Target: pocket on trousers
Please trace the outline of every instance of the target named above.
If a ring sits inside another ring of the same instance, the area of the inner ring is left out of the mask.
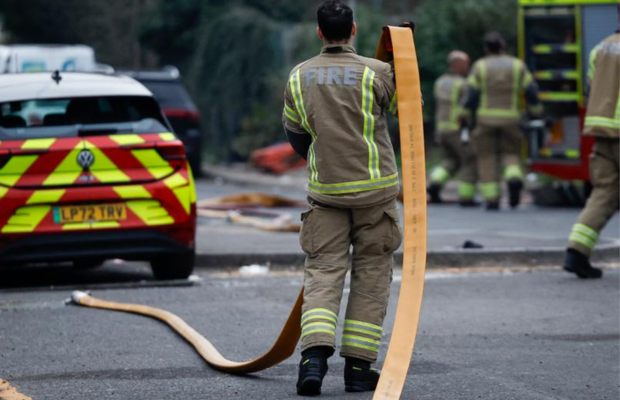
[[[592,184],[596,187],[602,188],[603,187],[616,187],[618,178],[616,165],[608,158],[604,152],[599,150],[600,143],[599,145],[597,141],[590,156],[590,179]]]
[[[309,255],[314,252],[313,239],[313,231],[312,220],[311,216],[313,209],[311,208],[301,214],[301,218],[302,224],[300,232],[300,244],[304,252]]]
[[[402,242],[403,235],[402,228],[400,222],[400,214],[398,208],[385,209],[384,211],[390,222],[390,227],[386,242],[386,252],[393,252],[397,250],[400,246]]]

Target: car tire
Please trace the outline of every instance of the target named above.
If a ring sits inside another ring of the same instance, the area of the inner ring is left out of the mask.
[[[191,274],[194,268],[195,260],[195,251],[181,253],[159,257],[157,260],[151,260],[151,267],[154,275],[157,280],[174,280],[187,279]]]

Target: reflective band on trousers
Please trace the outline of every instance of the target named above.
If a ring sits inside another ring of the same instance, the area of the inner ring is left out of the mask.
[[[348,335],[344,334],[342,338],[342,346],[347,346],[356,347],[372,351],[374,352],[378,352],[380,347],[380,341],[366,338],[361,336],[353,335]]]
[[[307,311],[302,315],[301,322],[302,326],[308,321],[313,319],[322,318],[333,322],[334,325],[337,324],[337,315],[331,311],[323,308],[316,308]]]
[[[460,127],[460,125],[456,122],[444,121],[442,121],[437,124],[438,131],[458,131]]]
[[[432,183],[444,184],[449,180],[450,176],[450,175],[449,171],[445,168],[441,166],[437,166],[439,167],[435,167],[431,173],[430,179]]]
[[[398,185],[399,183],[398,174],[394,174],[383,178],[367,180],[363,181],[347,182],[335,184],[323,184],[311,181],[308,184],[308,189],[313,192],[331,194],[352,193],[373,190]]]
[[[598,240],[599,236],[598,232],[591,228],[583,224],[576,223],[573,227],[568,241],[579,243],[592,250],[595,246]]]
[[[374,140],[375,119],[373,115],[374,98],[373,87],[375,72],[366,66],[364,72],[362,82],[362,112],[364,116],[364,122],[363,135],[369,150],[369,159],[368,166],[370,179],[376,179],[381,177],[379,166],[379,153],[378,148]]]
[[[302,339],[311,334],[318,333],[326,333],[335,336],[336,332],[336,327],[330,323],[320,322],[316,322],[314,323],[310,323],[302,327],[302,333],[301,337]]]
[[[311,128],[308,122],[307,114],[305,110],[304,102],[301,88],[299,68],[291,77],[290,82],[296,108],[300,114],[302,125],[307,132],[312,136],[313,142],[309,149],[308,159],[311,171],[311,180],[315,181],[319,181],[318,172],[316,166],[316,157],[314,149],[314,143],[317,137]]]
[[[345,335],[347,331],[348,332],[354,332],[361,333],[379,338],[382,338],[383,328],[380,326],[355,320],[350,320],[346,319],[344,327]]]
[[[337,315],[328,309],[320,308],[315,308],[305,312],[302,316],[301,321],[302,332],[301,337],[302,339],[311,334],[318,333],[326,333],[335,336],[337,324]]]
[[[475,193],[475,185],[470,183],[462,182],[460,182],[459,185],[458,190],[458,194],[460,199],[470,199],[474,197]]]
[[[489,183],[482,183],[480,186],[480,190],[482,194],[485,199],[495,199],[499,197],[499,186],[496,182],[493,182]]]

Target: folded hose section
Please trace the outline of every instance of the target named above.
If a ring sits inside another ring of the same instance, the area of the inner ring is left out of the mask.
[[[426,256],[426,205],[424,148],[420,83],[412,30],[408,28],[385,27],[377,53],[377,58],[387,61],[393,56],[397,81],[403,175],[404,205],[404,248],[403,275],[394,328],[387,356],[378,387],[373,398],[383,400],[399,398],[404,384],[413,350],[421,306]],[[145,315],[163,321],[191,344],[210,366],[228,373],[241,374],[261,371],[284,361],[294,353],[301,333],[301,310],[303,299],[303,288],[279,336],[271,349],[257,359],[245,362],[236,362],[226,359],[210,342],[177,316],[167,311],[147,306],[106,301],[94,298],[83,292],[73,292],[72,299],[74,303],[83,306]]]

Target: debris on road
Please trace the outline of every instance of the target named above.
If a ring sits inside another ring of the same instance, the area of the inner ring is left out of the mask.
[[[301,225],[292,222],[292,213],[278,213],[255,210],[251,212],[251,216],[247,215],[248,211],[235,211],[199,209],[197,214],[202,217],[225,220],[232,224],[237,224],[250,226],[262,230],[272,232],[285,232],[296,233],[300,231]]]
[[[242,266],[239,270],[240,275],[243,276],[249,276],[268,275],[270,271],[270,267],[266,265],[251,264],[253,265]]]
[[[262,230],[274,232],[299,232],[301,225],[293,222],[292,214],[288,212],[281,212],[262,210],[260,208],[306,207],[305,203],[300,201],[292,200],[280,196],[258,193],[244,193],[235,195],[202,200],[197,203],[198,215],[207,218],[222,219],[234,224],[248,225]]]
[[[463,243],[462,248],[467,249],[481,249],[485,247],[483,245],[476,242],[469,240],[467,240]]]

